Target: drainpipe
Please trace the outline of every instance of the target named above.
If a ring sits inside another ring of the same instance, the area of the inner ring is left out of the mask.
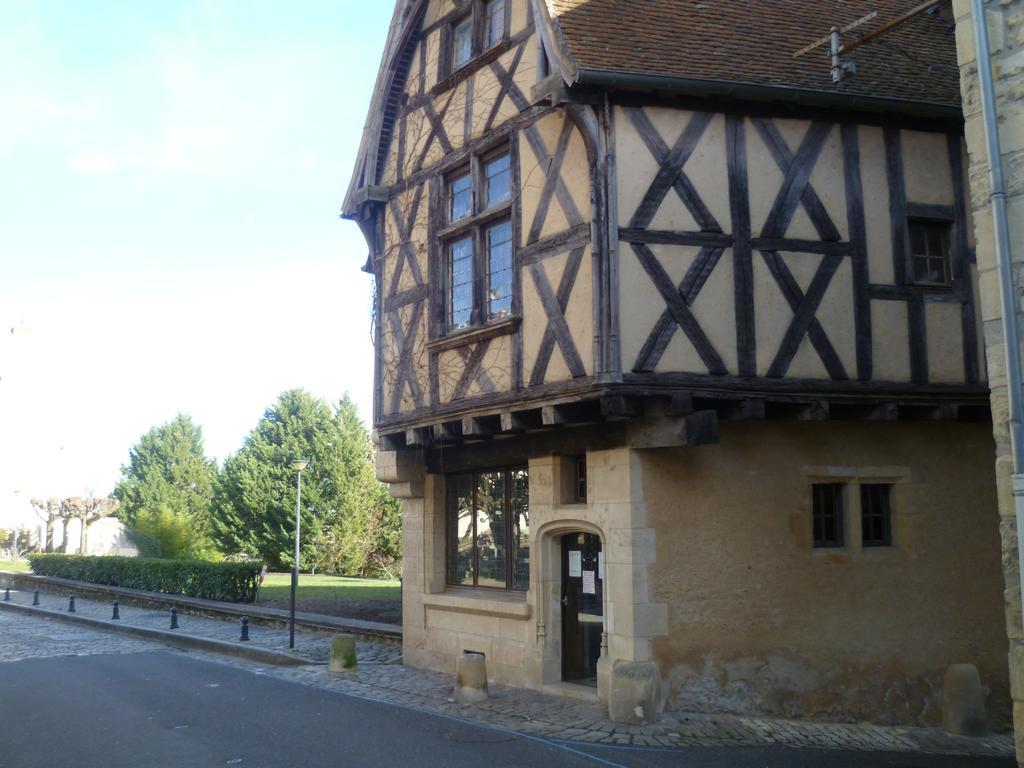
[[[1007,220],[1005,183],[1002,165],[995,98],[984,4],[983,0],[971,0],[972,23],[974,32],[985,138],[990,176],[990,192],[995,240],[995,252],[998,269],[1003,336],[1006,355],[1006,372],[1009,413],[1009,427],[1013,456],[1013,490],[1017,531],[1021,594],[1024,600],[1024,431],[1022,423],[1022,397],[1019,338],[1015,309],[1016,305],[1011,262],[1011,249]]]

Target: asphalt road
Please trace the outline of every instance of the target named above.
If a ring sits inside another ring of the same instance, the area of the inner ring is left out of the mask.
[[[817,768],[1014,768],[1014,760],[784,749],[705,749],[653,751],[562,745],[270,678],[245,670],[164,652],[62,657],[0,664],[0,768],[161,768],[235,766],[241,768],[368,767],[425,768],[429,766],[499,768],[527,766],[655,768]]]

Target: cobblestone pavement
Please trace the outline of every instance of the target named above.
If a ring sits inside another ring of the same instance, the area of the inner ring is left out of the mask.
[[[279,679],[546,738],[574,742],[668,748],[689,747],[755,747],[778,746],[845,750],[1009,757],[1013,755],[1012,735],[1000,734],[974,739],[953,736],[938,729],[878,726],[867,724],[837,724],[701,713],[668,713],[656,726],[626,726],[612,723],[597,702],[569,700],[533,691],[493,685],[490,700],[472,707],[459,706],[451,699],[453,676],[394,664],[395,646],[359,643],[359,670],[341,675],[328,673],[324,665],[314,663],[298,667],[271,667],[240,658],[197,651],[168,650]],[[0,609],[0,663],[53,656],[134,653],[163,648],[159,643]],[[180,618],[182,629],[222,639],[237,639],[237,624],[190,616]],[[329,639],[303,633],[296,643],[310,658],[324,656]],[[277,630],[259,628],[253,639],[277,650],[287,645],[287,632],[282,643]],[[109,607],[81,600],[78,610],[85,615],[109,618]],[[139,611],[157,616],[135,616],[134,620],[168,623],[166,613]],[[140,609],[122,610],[123,621]],[[50,596],[50,608],[67,607],[53,604],[57,598]],[[42,607],[47,607],[47,596],[41,596]]]

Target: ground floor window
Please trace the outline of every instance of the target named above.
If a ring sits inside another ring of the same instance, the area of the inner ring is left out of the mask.
[[[447,514],[447,563],[448,583],[455,585],[521,590],[529,589],[529,537],[528,478],[527,467],[514,467],[451,475],[447,476],[448,501]]]

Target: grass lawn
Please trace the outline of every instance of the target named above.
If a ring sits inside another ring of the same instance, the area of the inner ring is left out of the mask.
[[[300,573],[296,599],[366,600],[399,600],[401,595],[399,581],[303,574]],[[290,595],[291,573],[268,573],[260,591],[260,601],[288,599]]]
[[[0,571],[5,571],[30,572],[30,566],[29,562],[24,560],[14,561],[0,560]]]

